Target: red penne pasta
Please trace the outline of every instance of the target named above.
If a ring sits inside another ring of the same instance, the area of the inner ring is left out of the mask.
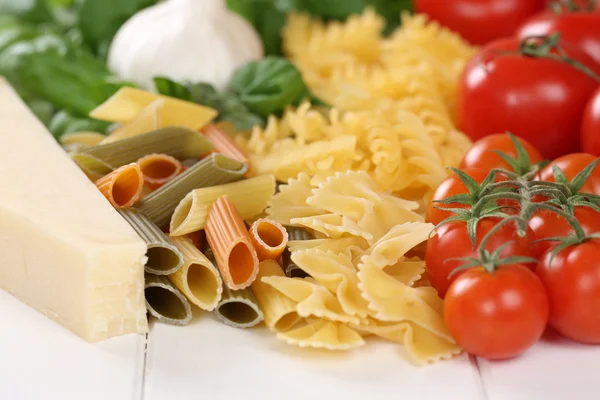
[[[231,290],[239,290],[248,287],[254,280],[258,272],[258,258],[245,224],[236,208],[227,195],[218,198],[212,205],[208,213],[205,230],[208,243],[213,252],[225,283]]]
[[[133,206],[140,198],[142,192],[144,180],[140,167],[137,163],[132,163],[121,167],[96,181],[96,185],[100,191],[109,201],[115,208],[125,208]]]
[[[256,250],[260,262],[267,259],[278,260],[285,249],[288,241],[288,235],[286,230],[282,225],[275,221],[265,218],[257,220],[253,223],[249,232],[253,244]]]
[[[210,124],[201,129],[201,133],[211,141],[215,147],[216,151],[235,160],[246,163],[250,165],[249,157],[240,149],[227,133],[215,125]]]
[[[184,171],[182,163],[173,157],[163,154],[151,154],[141,158],[137,161],[143,175],[145,184],[151,189],[157,189],[176,177]]]

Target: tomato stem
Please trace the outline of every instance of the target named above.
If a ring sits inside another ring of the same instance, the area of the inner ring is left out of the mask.
[[[579,70],[592,78],[598,82],[600,82],[600,78],[588,67],[576,59],[569,57],[560,44],[560,31],[547,36],[531,36],[522,40],[520,44],[519,53],[527,57],[539,58],[543,58],[565,63]],[[554,55],[553,51],[559,53]]]
[[[558,0],[550,3],[550,9],[557,15],[562,15],[565,10],[571,12],[581,12],[579,11],[591,12],[595,10],[596,4],[596,0],[587,0],[584,6],[572,0],[564,0],[562,1]]]

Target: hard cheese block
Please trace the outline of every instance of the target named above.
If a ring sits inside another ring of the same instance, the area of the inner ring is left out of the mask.
[[[146,332],[148,328],[144,301],[143,278],[146,245],[71,160],[8,84],[0,78],[0,286],[17,297],[88,341],[97,341],[124,334]]]

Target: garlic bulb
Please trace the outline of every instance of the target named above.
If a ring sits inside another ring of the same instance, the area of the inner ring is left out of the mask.
[[[153,78],[157,76],[165,76],[172,79],[212,83],[217,89],[223,89],[227,84],[234,70],[250,61],[259,60],[263,55],[263,48],[260,38],[252,26],[240,16],[228,10],[224,0],[169,0],[140,11],[131,18],[121,27],[110,46],[108,58],[109,68],[120,78],[134,82],[149,90],[154,90]]]

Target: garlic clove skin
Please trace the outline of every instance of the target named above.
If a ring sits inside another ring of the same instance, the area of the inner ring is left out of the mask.
[[[241,17],[227,9],[224,0],[169,0],[139,11],[119,29],[109,49],[108,62],[110,70],[122,79],[133,82],[148,90],[154,90],[153,78],[157,76],[165,76],[172,79],[212,83],[219,91],[226,87],[234,71],[241,66],[249,62],[261,59],[264,53],[260,37],[251,25]]]

